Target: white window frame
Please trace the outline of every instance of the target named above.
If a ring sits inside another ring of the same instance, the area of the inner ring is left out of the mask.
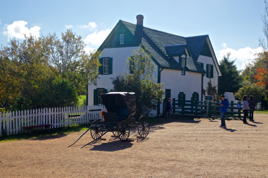
[[[103,69],[103,74],[109,74],[109,58],[103,58],[103,65],[102,63]]]
[[[120,44],[124,44],[124,34],[120,34]]]

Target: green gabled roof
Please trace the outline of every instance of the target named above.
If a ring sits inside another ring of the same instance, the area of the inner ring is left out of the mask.
[[[206,72],[198,63],[198,62],[191,57],[189,57],[187,58],[186,67],[187,69],[185,70],[191,71],[195,71],[193,72],[198,71],[203,73],[207,73]]]
[[[202,73],[206,72],[202,68],[196,61],[199,55],[202,50],[207,37],[207,35],[203,36],[185,38],[180,36],[167,33],[152,29],[120,20],[115,27],[100,47],[99,50],[101,50],[105,48],[109,42],[109,39],[115,34],[116,30],[120,27],[126,28],[134,37],[135,39],[133,44],[139,43],[146,49],[148,53],[150,53],[153,59],[159,68],[165,68],[179,70],[184,69],[180,65],[172,56],[168,54],[166,46],[172,46],[170,45],[184,47],[188,49],[190,53],[190,57],[187,57],[186,62],[186,70],[194,72]]]
[[[197,60],[205,44],[208,37],[208,35],[202,35],[204,36],[200,36],[188,37],[186,38],[188,46],[189,46],[192,56],[195,60]]]

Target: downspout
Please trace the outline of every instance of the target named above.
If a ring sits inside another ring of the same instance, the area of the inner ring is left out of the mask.
[[[164,68],[158,68],[158,78],[157,82],[160,83],[161,83],[161,73],[163,69]],[[157,109],[157,116],[161,115],[160,114],[160,100],[158,100]]]

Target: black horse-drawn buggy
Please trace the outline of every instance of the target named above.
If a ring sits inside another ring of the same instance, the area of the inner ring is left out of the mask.
[[[143,115],[137,119],[135,118],[136,112],[136,97],[134,92],[110,92],[101,95],[102,102],[106,108],[107,112],[103,111],[99,114],[103,117],[100,119],[94,120],[90,127],[72,144],[69,147],[73,145],[86,133],[90,130],[90,133],[93,140],[82,147],[90,144],[100,139],[104,135],[108,132],[112,132],[114,137],[118,137],[123,142],[128,140],[130,134],[130,130],[132,127],[136,127],[139,137],[140,138],[144,138],[148,135],[150,130],[150,126],[147,117]]]

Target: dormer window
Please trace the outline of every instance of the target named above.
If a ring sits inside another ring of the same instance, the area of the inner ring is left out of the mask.
[[[124,44],[124,34],[120,34],[120,44]]]

